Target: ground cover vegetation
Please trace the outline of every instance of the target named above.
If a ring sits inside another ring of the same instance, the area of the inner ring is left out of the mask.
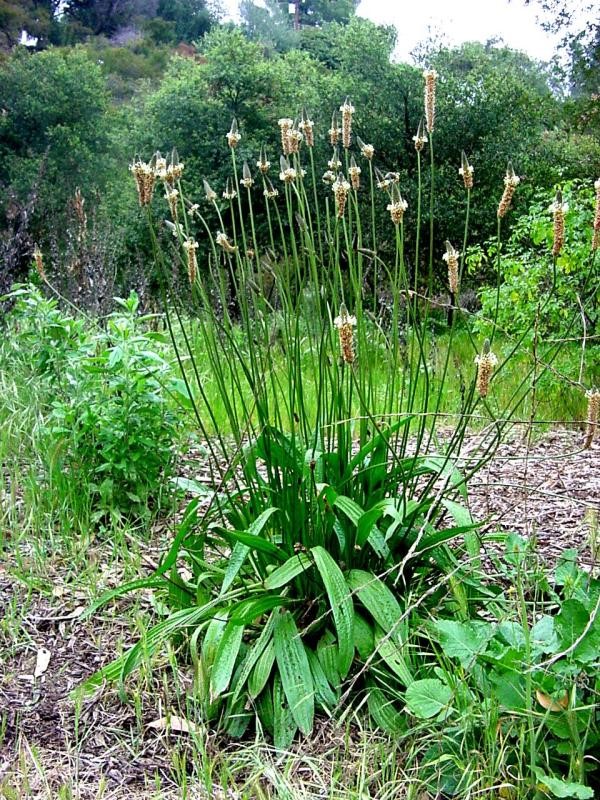
[[[90,711],[98,701],[133,709],[134,751],[151,729],[189,739],[171,748],[171,766],[144,777],[156,792],[248,797],[594,797],[598,790],[600,636],[597,525],[591,508],[588,567],[569,549],[555,565],[538,560],[534,540],[488,527],[470,511],[469,486],[503,441],[523,429],[528,443],[552,423],[578,427],[581,459],[593,457],[599,408],[597,331],[600,228],[600,170],[589,118],[575,131],[565,126],[567,108],[525,56],[489,44],[429,52],[426,70],[391,63],[392,33],[351,16],[351,4],[338,3],[331,22],[318,2],[303,9],[304,28],[290,30],[274,12],[266,21],[246,10],[246,27],[208,25],[194,58],[166,55],[179,30],[163,9],[139,24],[146,36],[122,49],[90,34],[115,33],[125,22],[105,19],[102,4],[73,3],[58,28],[84,43],[8,55],[2,65],[8,101],[0,126],[6,183],[2,364],[2,547],[9,567],[0,574],[29,592],[19,609],[19,589],[6,595],[1,633],[6,665],[0,693],[12,692],[15,658],[26,648],[21,627],[30,602],[61,559],[71,563],[67,582],[86,599],[74,623],[99,631],[112,609],[125,606],[125,626],[105,657],[65,690],[71,743],[84,748]],[[18,741],[18,757],[0,783],[4,796],[34,795],[27,762],[46,794],[77,792],[76,781],[49,779],[40,756],[17,734],[27,715],[6,709],[0,718],[0,740]],[[50,663],[39,648],[32,676],[34,690]],[[161,715],[148,726],[144,708],[158,692]],[[135,54],[133,74],[125,75],[119,49]],[[302,754],[321,741],[309,766]]]

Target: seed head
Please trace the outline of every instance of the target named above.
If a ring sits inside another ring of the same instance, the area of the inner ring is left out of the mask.
[[[467,190],[473,189],[473,179],[474,169],[469,163],[466,155],[464,151],[462,151],[461,156],[461,166],[458,171],[463,179],[464,185]]]
[[[352,156],[350,161],[350,165],[348,169],[348,173],[351,181],[352,187],[354,190],[358,190],[360,187],[360,179],[361,169],[356,163],[354,156]]]
[[[244,161],[243,166],[242,174],[242,178],[240,182],[245,188],[249,189],[254,185],[254,180],[251,174],[250,169],[246,161]]]
[[[280,118],[278,121],[278,125],[280,129],[282,151],[284,155],[290,155],[290,145],[288,139],[288,132],[292,129],[293,125],[293,120],[289,118]]]
[[[588,401],[587,410],[587,422],[586,433],[584,443],[584,449],[590,449],[595,436],[598,425],[598,421],[600,409],[600,390],[594,388],[586,391],[586,397]]]
[[[211,202],[215,202],[217,198],[216,192],[212,189],[210,185],[205,178],[203,181],[203,186],[205,194],[207,201]]]
[[[376,183],[377,188],[383,190],[388,190],[391,184],[391,179],[388,177],[389,173],[384,176],[382,172],[376,167],[375,169]]]
[[[387,209],[390,213],[391,219],[394,224],[398,225],[403,221],[403,217],[408,205],[408,204],[402,197],[397,185],[394,184],[392,188],[391,198],[391,202],[387,205]]]
[[[342,163],[340,159],[339,159],[337,146],[335,147],[331,158],[328,162],[328,169],[335,171],[342,167]]]
[[[357,136],[357,143],[360,149],[361,153],[367,160],[371,161],[374,155],[375,150],[373,144],[365,144],[360,137]]]
[[[174,148],[172,151],[169,162],[161,156],[160,152],[156,153],[154,158],[155,166],[155,177],[161,180],[170,187],[174,187],[175,183],[181,178],[184,168],[184,164],[179,161],[177,150]]]
[[[238,129],[238,124],[235,116],[232,121],[230,131],[226,135],[228,145],[231,149],[235,149],[239,143],[241,139],[241,135]]]
[[[343,217],[348,193],[350,189],[350,184],[345,179],[341,172],[332,186],[332,191],[334,193],[338,219]]]
[[[293,182],[297,177],[297,170],[290,166],[289,162],[284,156],[280,156],[280,172],[279,176],[281,181],[288,184]]]
[[[216,244],[223,248],[227,253],[233,253],[238,249],[229,240],[228,236],[224,232],[218,231],[216,237]]]
[[[350,103],[348,97],[340,107],[340,111],[342,114],[342,143],[344,148],[348,149],[351,143],[352,119],[355,110],[354,106]]]
[[[183,246],[186,256],[188,275],[190,285],[193,286],[196,280],[197,274],[197,258],[196,251],[198,248],[198,243],[192,239],[186,238],[183,243]]]
[[[448,269],[448,282],[450,291],[455,297],[458,293],[458,281],[459,277],[458,262],[460,252],[456,251],[450,242],[446,240],[446,251],[442,257],[444,261],[446,261]]]
[[[287,131],[288,154],[299,154],[300,145],[303,139],[303,135],[299,129],[293,128]]]
[[[267,158],[266,154],[266,150],[263,144],[261,148],[259,159],[256,163],[256,165],[261,173],[261,174],[266,175],[270,169],[271,163]]]
[[[43,255],[37,243],[34,248],[33,254],[33,258],[35,263],[37,273],[44,282],[47,282],[47,277],[44,266],[43,259]]]
[[[330,142],[333,148],[338,144],[339,138],[342,132],[338,125],[337,120],[337,116],[336,112],[333,112],[331,126],[328,132],[330,138]]]
[[[345,303],[340,306],[340,314],[334,320],[334,326],[337,328],[342,356],[343,361],[348,364],[353,364],[355,360],[355,355],[353,337],[353,329],[357,323],[356,316],[349,316]]]
[[[568,209],[568,204],[562,202],[562,194],[560,190],[556,193],[554,202],[550,206],[548,210],[553,214],[553,243],[552,254],[555,258],[559,255],[564,245],[565,235],[565,214]]]
[[[423,72],[423,76],[425,80],[424,97],[425,112],[427,132],[431,134],[434,130],[435,118],[436,92],[436,82],[438,75],[434,69],[428,69]]]
[[[506,214],[510,207],[515,190],[520,182],[520,178],[515,173],[512,163],[509,160],[507,170],[504,180],[504,191],[498,207],[497,214],[498,218],[503,218]]]
[[[228,200],[232,200],[236,198],[237,194],[232,179],[228,178],[226,182],[226,187],[223,193],[223,198]]]
[[[178,203],[179,193],[177,189],[172,189],[167,186],[165,193],[165,197],[168,202],[171,216],[173,221],[177,221],[178,217]]]
[[[476,388],[479,394],[483,399],[487,396],[489,389],[489,383],[494,369],[498,362],[496,355],[491,351],[489,339],[486,339],[482,349],[482,353],[476,356],[475,361],[477,365],[477,371]]]
[[[266,177],[265,181],[263,193],[266,199],[272,199],[277,197],[279,193],[277,188],[275,188],[270,180]]]
[[[307,146],[312,148],[314,145],[314,122],[309,119],[305,111],[303,111],[302,119],[299,123],[298,127],[304,136]]]
[[[143,207],[147,206],[151,203],[156,179],[156,175],[155,170],[152,165],[137,159],[129,168],[133,175],[136,183],[136,187],[138,195],[139,205]]]
[[[423,129],[423,120],[420,120],[418,126],[416,135],[412,137],[414,142],[415,149],[417,152],[421,152],[428,140]]]
[[[156,178],[162,180],[166,180],[167,170],[167,162],[166,158],[162,157],[158,150],[154,157],[155,169],[155,174]]]

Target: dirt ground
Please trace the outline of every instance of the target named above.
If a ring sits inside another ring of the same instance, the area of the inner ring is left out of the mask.
[[[10,553],[0,566],[0,798],[49,797],[107,798],[182,797],[177,776],[193,759],[193,746],[188,737],[168,735],[147,726],[169,711],[185,716],[185,709],[174,709],[176,693],[172,687],[190,685],[192,676],[183,667],[175,678],[165,661],[165,669],[136,687],[136,702],[122,703],[115,688],[87,700],[77,712],[68,694],[86,677],[114,656],[116,641],[136,639],[134,616],[149,610],[149,599],[123,598],[87,622],[78,620],[87,600],[72,587],[63,586],[59,563],[45,578],[45,592],[14,579]],[[600,441],[587,451],[581,451],[581,433],[556,429],[528,447],[521,437],[501,447],[493,461],[471,482],[469,492],[471,509],[476,519],[485,519],[484,530],[499,528],[535,537],[542,552],[551,565],[567,546],[580,549],[582,561],[591,567],[600,544],[597,528],[600,509]],[[44,647],[51,655],[44,674],[34,677],[37,656]],[[18,632],[7,633],[1,623],[10,614],[19,620]],[[56,793],[69,775],[77,788],[76,794]],[[206,751],[218,753],[219,743],[207,734],[203,737]],[[216,786],[192,797],[228,797]],[[158,556],[149,548],[150,560]]]
[[[579,549],[581,563],[589,566],[600,559],[600,444],[598,437],[590,450],[582,450],[581,432],[558,429],[543,436],[529,447],[521,436],[499,448],[493,460],[469,484],[470,505],[475,520],[486,520],[482,531],[498,528],[536,539],[538,550],[549,564],[553,564],[566,548]]]

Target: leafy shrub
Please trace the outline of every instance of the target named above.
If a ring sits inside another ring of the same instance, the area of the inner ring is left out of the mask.
[[[37,289],[22,287],[15,292],[17,302],[11,322],[12,328],[11,344],[4,356],[24,369],[30,368],[37,390],[44,397],[40,452],[50,489],[76,502],[84,496],[93,519],[98,520],[108,515],[147,516],[159,508],[164,499],[175,457],[175,446],[180,432],[180,420],[168,399],[163,383],[171,378],[171,366],[157,351],[157,345],[163,342],[163,335],[145,330],[148,317],[138,316],[138,297],[133,293],[127,300],[115,299],[120,309],[106,318],[105,329],[66,314],[58,308],[56,301],[45,299]]]
[[[8,335],[4,340],[3,357],[12,366],[29,375],[31,379],[42,378],[51,390],[59,390],[64,381],[67,367],[73,354],[80,351],[86,352],[90,345],[84,318],[70,316],[62,311],[55,300],[47,298],[37,289],[31,286],[17,286],[8,297],[16,303],[9,319]],[[38,390],[44,390],[44,382],[38,382]]]
[[[48,422],[51,441],[61,449],[55,468],[66,470],[69,480],[88,485],[97,517],[108,512],[146,516],[159,505],[173,465],[178,426],[176,415],[170,407],[161,384],[170,372],[169,364],[155,351],[155,343],[163,337],[142,329],[144,318],[136,318],[138,298],[132,294],[128,300],[116,300],[123,310],[108,316],[106,332],[94,337],[95,353],[80,352],[71,360],[68,378],[72,391],[71,396],[54,400]]]
[[[491,597],[485,604],[485,613],[470,619],[442,618],[441,614],[423,622],[420,633],[423,659],[431,665],[403,694],[408,712],[429,727],[422,744],[423,771],[431,774],[430,790],[459,795],[481,778],[481,767],[492,763],[495,773],[487,778],[504,787],[508,797],[544,797],[595,798],[599,782],[596,758],[592,758],[600,741],[600,681],[600,627],[597,617],[600,600],[600,581],[577,566],[577,551],[567,550],[562,555],[552,577],[538,567],[533,546],[516,535],[508,537],[506,558],[497,563],[502,579],[510,583],[511,589],[502,595],[500,585],[483,589]],[[469,753],[486,753],[481,765],[473,763]]]

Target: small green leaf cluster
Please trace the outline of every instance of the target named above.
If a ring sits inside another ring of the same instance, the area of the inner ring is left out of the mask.
[[[577,551],[565,550],[551,579],[538,575],[526,584],[533,552],[530,544],[513,535],[509,539],[507,561],[513,563],[505,576],[514,582],[502,595],[495,587],[496,598],[486,605],[486,618],[447,619],[436,616],[422,623],[423,648],[436,655],[430,662],[431,674],[410,684],[403,696],[409,713],[439,730],[440,736],[424,757],[424,763],[444,760],[437,776],[438,790],[461,792],[467,771],[464,752],[469,748],[496,754],[496,782],[514,786],[516,774],[527,784],[505,796],[541,796],[593,798],[597,769],[592,755],[600,742],[599,714],[600,620],[600,581],[577,566]],[[526,597],[531,589],[538,595],[533,602]]]

